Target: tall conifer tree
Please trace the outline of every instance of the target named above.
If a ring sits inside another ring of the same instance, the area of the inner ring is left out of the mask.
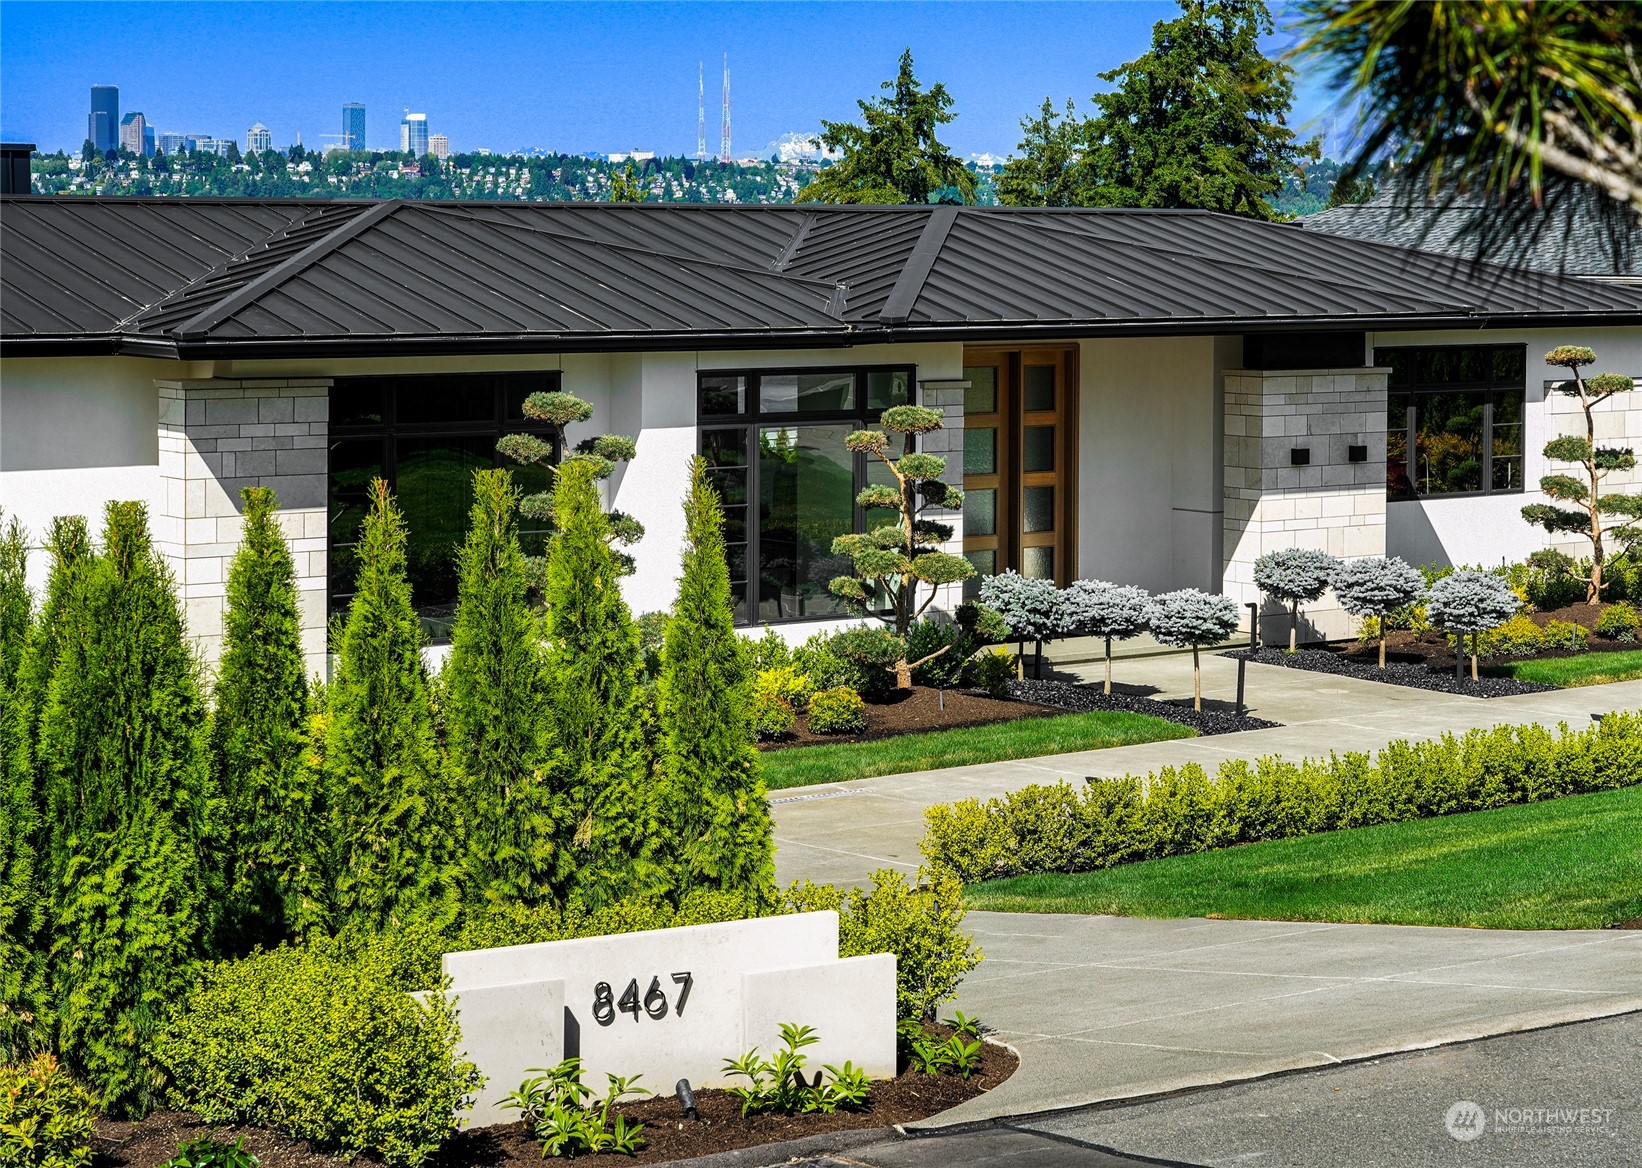
[[[48,785],[46,807],[53,838],[46,856],[48,880],[58,897],[51,925],[51,980],[60,1050],[99,1092],[101,1106],[115,1112],[140,1112],[159,1101],[162,1076],[147,1054],[151,1037],[168,1008],[187,988],[205,936],[204,910],[215,891],[206,879],[211,813],[204,702],[169,572],[150,542],[145,508],[138,502],[108,504],[103,551],[84,576],[84,624],[66,631],[39,725],[39,770]]]
[[[574,460],[560,468],[555,485],[555,532],[549,548],[545,593],[548,648],[546,713],[554,750],[552,771],[559,816],[570,845],[561,852],[560,879],[569,894],[592,906],[667,890],[654,856],[654,805],[644,733],[647,714],[639,682],[638,634],[619,587],[624,565],[609,543],[609,520],[601,511],[592,467]]]
[[[734,624],[720,500],[708,480],[705,461],[698,458],[692,461],[691,487],[685,503],[686,537],[679,594],[667,626],[658,700],[661,734],[662,836],[678,894],[701,888],[740,892],[761,903],[774,895],[774,869],[770,814],[757,751],[753,744],[751,675]]]
[[[517,534],[518,492],[507,469],[490,469],[474,474],[474,501],[468,535],[460,556],[460,583],[451,653],[442,677],[448,742],[462,785],[465,826],[464,897],[470,901],[541,903],[553,899],[557,845],[549,780],[542,770],[541,713],[544,677],[542,648],[527,596],[529,577]]]
[[[26,582],[27,550],[26,534],[17,519],[13,518],[0,538],[0,696],[8,691],[14,678],[26,643],[32,616],[32,604]]]
[[[334,928],[353,921],[371,927],[386,925],[420,911],[444,912],[450,905],[452,829],[435,735],[430,691],[421,656],[422,635],[406,572],[406,527],[384,480],[372,482],[372,502],[361,531],[358,577],[338,647],[336,673],[327,690],[325,760]]]
[[[244,536],[229,568],[224,638],[216,688],[211,740],[212,773],[225,808],[224,909],[219,949],[242,953],[257,943],[271,947],[291,936],[296,873],[303,861],[311,799],[302,782],[307,692],[293,557],[276,521],[277,499],[270,487],[249,487],[240,491],[244,506]]]

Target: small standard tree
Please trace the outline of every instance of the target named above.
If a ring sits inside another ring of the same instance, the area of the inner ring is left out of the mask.
[[[1603,587],[1606,558],[1605,536],[1617,535],[1628,543],[1642,537],[1637,521],[1642,519],[1642,492],[1628,494],[1602,491],[1603,482],[1615,471],[1628,471],[1636,466],[1634,450],[1628,447],[1601,447],[1596,444],[1594,409],[1613,396],[1634,389],[1632,377],[1609,372],[1586,379],[1580,370],[1596,360],[1593,350],[1579,346],[1561,346],[1546,354],[1545,363],[1570,369],[1572,378],[1555,386],[1559,392],[1578,401],[1585,420],[1585,435],[1561,435],[1548,442],[1542,452],[1548,460],[1578,464],[1580,475],[1557,474],[1541,477],[1540,488],[1552,502],[1531,504],[1522,508],[1522,517],[1554,536],[1560,533],[1580,535],[1591,542],[1591,570],[1583,579],[1587,585],[1587,603],[1599,603]],[[1618,516],[1616,521],[1605,522],[1605,518]]]
[[[548,490],[526,496],[519,503],[519,513],[534,521],[548,523],[555,520],[552,484],[559,470],[571,463],[587,465],[596,481],[609,479],[618,464],[636,458],[636,442],[629,436],[606,434],[584,438],[572,449],[567,427],[592,420],[593,405],[566,391],[532,393],[525,400],[521,409],[526,418],[549,425],[552,439],[526,433],[503,436],[496,447],[505,457],[524,465],[538,467],[551,476]],[[641,523],[620,511],[609,512],[607,539],[625,546],[638,542],[644,533]]]
[[[911,405],[888,408],[881,416],[882,430],[860,430],[847,435],[847,449],[876,458],[894,475],[895,484],[870,485],[857,495],[857,504],[867,509],[893,509],[899,513],[897,524],[881,526],[868,533],[839,536],[833,540],[832,554],[851,558],[854,575],[834,577],[828,588],[856,612],[881,616],[901,641],[903,652],[893,668],[898,688],[910,690],[912,669],[923,662],[908,662],[904,646],[912,627],[937,596],[939,587],[973,577],[974,567],[963,557],[938,550],[953,534],[952,526],[920,517],[931,506],[955,510],[962,506],[962,492],[939,481],[946,469],[945,458],[915,451],[917,435],[941,429],[944,424],[940,411]],[[890,432],[903,436],[900,457],[890,457]],[[948,651],[945,645],[930,657]],[[920,589],[929,589],[920,601]]]
[[[223,881],[225,901],[218,952],[242,953],[257,945],[274,947],[291,935],[296,890],[291,879],[303,860],[312,796],[303,786],[302,754],[306,746],[307,691],[293,556],[276,522],[277,499],[270,487],[242,488],[244,523],[242,540],[228,570],[227,603],[210,742],[213,778],[225,810]]]
[[[1432,623],[1455,637],[1456,677],[1461,677],[1464,637],[1471,637],[1470,674],[1472,682],[1478,679],[1478,641],[1481,633],[1495,628],[1511,619],[1520,607],[1521,601],[1501,577],[1482,571],[1460,570],[1438,581],[1431,588],[1426,598],[1427,614]]]
[[[1391,614],[1416,602],[1426,590],[1425,579],[1420,571],[1399,558],[1373,557],[1343,562],[1333,576],[1331,584],[1344,610],[1353,616],[1374,618],[1377,622],[1379,649],[1379,665],[1382,670],[1386,667],[1386,639],[1387,623]]]
[[[1061,634],[1064,624],[1062,613],[1062,595],[1053,580],[1021,576],[1011,569],[1001,574],[983,578],[980,591],[981,603],[995,611],[1009,627],[1011,638],[1018,642],[1017,677],[1024,677],[1024,643],[1028,640],[1034,641],[1036,648],[1035,673],[1041,677],[1042,643]]]
[[[1105,652],[1104,694],[1112,691],[1112,641],[1129,639],[1145,631],[1146,610],[1151,598],[1145,589],[1102,581],[1076,580],[1061,592],[1062,622],[1067,636],[1096,636],[1104,639]]]
[[[1201,676],[1199,650],[1201,646],[1220,644],[1237,631],[1239,614],[1237,604],[1227,596],[1208,594],[1195,589],[1184,589],[1154,596],[1146,611],[1146,623],[1153,637],[1161,644],[1176,647],[1190,647],[1193,655],[1194,683],[1194,710],[1201,711]]]
[[[1335,557],[1317,549],[1289,548],[1263,554],[1256,559],[1254,567],[1255,583],[1262,592],[1288,606],[1290,611],[1289,652],[1295,652],[1297,647],[1297,629],[1301,602],[1308,603],[1319,599],[1327,589],[1341,562]]]
[[[691,487],[684,505],[686,535],[679,592],[667,624],[657,693],[663,798],[658,812],[673,885],[679,894],[704,889],[741,893],[753,904],[767,904],[774,896],[773,835],[759,753],[753,744],[751,668],[735,628],[720,501],[709,480],[705,460],[696,457],[691,464]]]

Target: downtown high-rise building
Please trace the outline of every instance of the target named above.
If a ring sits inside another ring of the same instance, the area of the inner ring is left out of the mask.
[[[429,145],[428,153],[442,160],[448,159],[450,152],[448,136],[444,134],[429,134]]]
[[[146,153],[145,129],[147,123],[142,112],[134,111],[124,115],[120,120],[118,148],[123,152],[139,155]]]
[[[272,148],[272,138],[271,131],[259,121],[246,132],[246,147],[247,153],[260,154]]]
[[[160,153],[171,155],[184,151],[187,138],[184,134],[176,132],[163,132],[158,135],[157,148]]]
[[[342,108],[342,149],[349,151],[364,151],[366,147],[366,107],[361,103],[345,103]]]
[[[99,153],[105,154],[119,147],[120,120],[118,87],[110,85],[93,85],[90,92],[90,110],[88,121],[87,139],[92,142]]]
[[[400,127],[400,151],[420,157],[429,153],[429,139],[426,113],[411,113],[408,109]]]

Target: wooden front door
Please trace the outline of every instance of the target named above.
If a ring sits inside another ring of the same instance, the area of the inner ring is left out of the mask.
[[[964,485],[964,552],[981,576],[1012,569],[1028,577],[1052,579],[1063,586],[1076,576],[1074,528],[1076,445],[1076,349],[1047,347],[1026,349],[965,349]]]

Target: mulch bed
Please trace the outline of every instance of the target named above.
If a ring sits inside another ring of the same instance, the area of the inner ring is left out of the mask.
[[[953,689],[940,690],[915,686],[909,691],[893,691],[882,700],[868,702],[863,712],[868,726],[864,732],[850,735],[819,735],[809,731],[806,718],[800,714],[792,734],[781,740],[759,744],[761,749],[772,750],[801,746],[882,739],[906,734],[985,725],[1031,717],[1054,716],[1067,711],[1023,701],[994,698],[978,691]]]
[[[682,1118],[677,1100],[670,1094],[620,1105],[619,1113],[645,1124],[646,1149],[634,1157],[602,1157],[598,1162],[654,1164],[815,1135],[867,1128],[880,1128],[927,1118],[995,1087],[1015,1072],[1019,1059],[1003,1046],[986,1043],[982,1071],[966,1081],[954,1075],[903,1074],[893,1081],[875,1083],[870,1103],[863,1111],[790,1116],[762,1115],[741,1118],[738,1103],[723,1090],[697,1092],[700,1122]],[[259,1157],[261,1168],[339,1168],[345,1161],[306,1142],[255,1127],[211,1127],[184,1113],[160,1111],[135,1124],[100,1120],[94,1140],[94,1168],[156,1168],[175,1156],[178,1142],[209,1134],[231,1141],[245,1135],[247,1148]],[[540,1145],[514,1125],[463,1132],[452,1138],[430,1163],[430,1168],[537,1168],[544,1163]],[[353,1164],[376,1164],[373,1157],[359,1156]],[[945,1027],[929,1027],[933,1032],[949,1033]]]
[[[1279,727],[1281,723],[1246,715],[1238,715],[1229,703],[1204,701],[1203,711],[1195,711],[1189,701],[1163,701],[1116,692],[1106,695],[1099,686],[1082,685],[1050,680],[1010,681],[1008,690],[1013,697],[1057,708],[1067,713],[1106,710],[1147,715],[1193,728],[1200,736],[1206,736]]]
[[[1642,930],[1642,917],[1638,917],[1629,920],[1615,923],[1606,927],[1612,929],[1631,929]]]

